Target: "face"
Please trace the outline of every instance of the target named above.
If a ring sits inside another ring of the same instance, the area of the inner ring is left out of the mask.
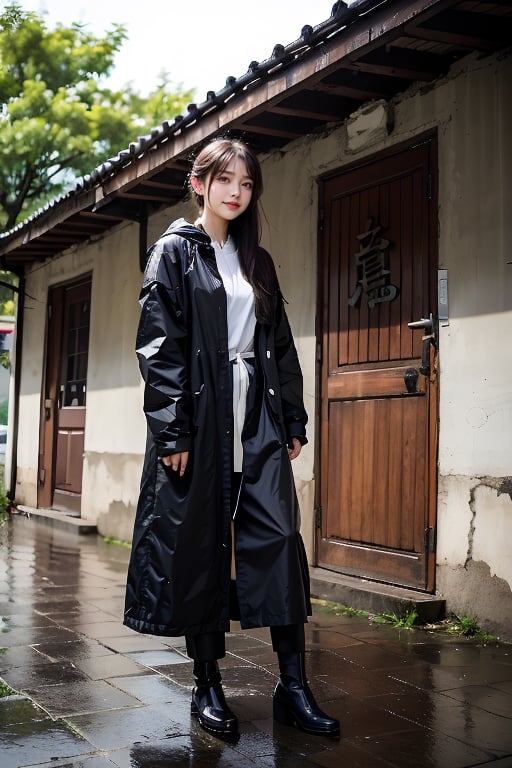
[[[253,187],[253,182],[242,159],[234,156],[225,169],[212,178],[208,177],[204,181],[194,178],[193,187],[196,192],[204,197],[204,216],[210,219],[219,219],[225,222],[234,220],[247,210],[252,197]]]

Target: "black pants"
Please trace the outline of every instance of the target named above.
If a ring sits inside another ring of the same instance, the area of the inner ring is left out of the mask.
[[[199,661],[207,661],[224,658],[225,654],[225,634],[222,630],[185,637],[187,653],[190,658]],[[304,625],[299,624],[270,627],[273,651],[277,653],[299,653],[305,651],[305,640]]]

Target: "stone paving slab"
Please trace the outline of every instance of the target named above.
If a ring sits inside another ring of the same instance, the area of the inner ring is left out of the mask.
[[[99,537],[70,535],[21,517],[0,528],[0,565],[5,581],[0,587],[0,612],[4,630],[0,636],[0,678],[21,694],[0,699],[0,768],[296,768],[512,768],[512,645],[482,643],[420,630],[407,631],[369,622],[366,618],[342,616],[318,602],[306,631],[309,682],[323,708],[342,722],[340,741],[306,735],[272,721],[272,692],[279,672],[267,628],[244,633],[235,622],[227,639],[227,657],[220,662],[226,695],[241,724],[239,741],[227,744],[203,732],[190,712],[192,665],[186,654],[183,638],[156,638],[131,632],[122,625],[122,595],[129,551],[105,544]]]
[[[61,720],[56,721],[30,700],[20,696],[11,696],[0,700],[0,751],[2,768],[19,768],[41,764],[43,762],[51,762],[54,766],[56,758],[67,758],[75,768],[78,764],[76,759],[89,754],[92,750],[91,745],[71,728],[69,724]]]

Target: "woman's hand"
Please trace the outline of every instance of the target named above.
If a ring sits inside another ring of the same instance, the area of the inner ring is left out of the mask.
[[[298,457],[301,451],[302,445],[297,437],[293,437],[291,440],[292,447],[288,447],[289,457],[291,461]]]
[[[184,452],[176,453],[171,455],[163,456],[161,460],[164,465],[179,473],[180,477],[184,475],[187,466],[189,453],[190,452],[186,451]]]

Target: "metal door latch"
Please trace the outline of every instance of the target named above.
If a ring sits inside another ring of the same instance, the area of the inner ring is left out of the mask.
[[[426,376],[430,371],[430,347],[431,343],[437,349],[437,339],[435,323],[431,312],[429,318],[423,318],[420,320],[408,323],[408,325],[412,330],[419,329],[426,331],[422,338],[422,358],[421,365],[419,369],[420,373]]]

